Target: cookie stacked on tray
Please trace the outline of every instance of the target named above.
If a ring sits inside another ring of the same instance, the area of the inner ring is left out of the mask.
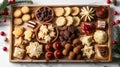
[[[49,6],[41,6],[36,8],[36,6],[32,7],[27,6],[24,6],[20,7],[15,7],[13,14],[14,18],[13,19],[13,24],[12,28],[13,28],[12,32],[13,48],[13,56],[16,60],[17,59],[29,60],[25,58],[28,57],[30,58],[28,59],[46,60],[50,60],[48,61],[55,60],[70,60],[74,62],[74,61],[79,60],[88,60],[97,61],[102,60],[102,61],[106,60],[110,60],[110,52],[111,54],[110,47],[110,32],[109,25],[110,27],[109,20],[109,7],[105,6]]]

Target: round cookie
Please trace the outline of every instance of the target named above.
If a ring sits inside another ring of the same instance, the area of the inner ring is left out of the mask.
[[[74,21],[73,25],[76,26],[78,26],[80,23],[80,18],[77,16],[75,16],[73,17]]]
[[[22,13],[20,9],[18,9],[14,11],[14,17],[16,17],[17,18],[22,16]]]
[[[14,24],[17,25],[21,25],[23,23],[21,18],[15,18],[14,20]]]
[[[62,16],[64,13],[65,12],[63,8],[59,7],[58,8],[54,8],[55,14],[57,16]]]
[[[102,44],[106,42],[108,37],[106,32],[102,30],[97,30],[94,34],[94,38],[95,42],[100,43],[98,44]]]
[[[59,26],[64,26],[66,23],[66,21],[65,17],[58,17],[56,20],[56,25]]]
[[[73,24],[73,20],[72,16],[66,16],[67,23],[66,26],[71,26]]]
[[[29,13],[30,11],[29,7],[27,6],[23,6],[21,9],[22,13],[25,14]]]
[[[66,16],[70,15],[70,14],[72,11],[70,7],[66,7],[64,8],[65,12],[64,16]]]
[[[22,20],[25,22],[29,21],[31,18],[29,14],[25,14],[22,16]]]
[[[72,7],[72,11],[71,15],[75,16],[76,14],[77,16],[80,11],[79,7]]]

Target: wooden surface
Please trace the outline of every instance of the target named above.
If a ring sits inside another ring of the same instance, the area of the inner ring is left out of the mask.
[[[98,61],[94,60],[73,60],[61,59],[57,59],[46,61],[48,60],[43,59],[39,59],[37,60],[28,58],[28,57],[22,60],[14,59],[13,56],[13,50],[14,46],[12,45],[14,45],[13,40],[14,42],[13,34],[12,34],[14,26],[13,23],[13,17],[12,17],[10,25],[11,30],[9,31],[11,32],[10,37],[11,35],[10,42],[10,46],[9,57],[9,61],[12,62],[110,62],[111,60],[111,54],[112,56],[111,51],[111,30],[110,17],[110,6],[106,5],[100,5],[102,6],[106,6],[108,8],[108,12],[109,12],[107,20],[108,24],[108,31],[107,29],[108,36],[108,40],[109,54],[109,59],[107,60],[96,60]],[[41,6],[44,6],[57,7],[61,5],[36,5],[38,6],[34,5],[26,5],[30,7],[30,9],[35,9],[35,10]],[[93,6],[91,7],[101,6],[99,5],[62,5],[62,7],[67,6],[76,6],[80,7],[85,6]],[[21,6],[11,6],[12,10],[11,8],[12,15],[14,10],[14,9],[22,7],[24,5],[19,5]]]

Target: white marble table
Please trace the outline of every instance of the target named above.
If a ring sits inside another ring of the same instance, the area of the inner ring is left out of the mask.
[[[5,46],[9,47],[9,43],[4,42],[4,37],[1,36],[0,37],[0,65],[4,67],[119,67],[118,64],[114,63],[10,63],[9,60],[9,54],[8,52],[4,52],[2,49],[4,45]],[[44,5],[47,4],[52,4],[56,5],[60,4],[59,5],[63,4],[68,5],[68,4],[72,5],[77,4],[79,5],[84,4],[90,4],[94,5],[93,4],[97,5],[100,4],[104,5],[106,4],[106,0],[33,0],[35,4],[41,5],[40,4]],[[7,34],[8,35],[4,36],[9,38],[10,32],[10,23],[8,20],[7,23],[0,23],[0,31],[5,31]],[[119,12],[120,12],[119,8],[120,6],[114,7],[116,6],[111,5],[111,8],[117,10]],[[114,20],[119,18],[120,16],[116,16],[115,18],[114,16]],[[120,3],[120,0],[118,0],[119,1]]]

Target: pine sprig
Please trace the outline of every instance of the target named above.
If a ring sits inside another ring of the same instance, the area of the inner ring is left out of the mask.
[[[120,26],[116,26],[114,32],[115,32],[117,37],[116,38],[117,43],[115,44],[113,49],[114,49],[118,48],[117,49],[120,53]]]
[[[4,10],[7,6],[8,4],[8,0],[4,0],[2,5],[0,7],[0,11],[1,13],[3,9]]]
[[[10,16],[11,15],[7,16],[4,14],[2,14],[3,9],[4,10],[8,11],[9,9],[9,7],[8,9],[9,5],[15,5],[28,4],[33,4],[32,0],[16,0],[15,2],[11,3],[8,2],[8,0],[4,0],[2,4],[1,6],[0,4],[0,22],[1,20],[1,19],[8,18],[8,19],[12,17]],[[8,10],[6,10],[7,8]]]
[[[114,45],[113,44],[113,49],[112,50],[115,54],[120,55],[120,26],[115,26],[115,30],[114,31],[116,36],[115,40],[118,42]],[[113,56],[112,58],[113,62],[118,62],[119,66],[120,64],[120,56]]]
[[[14,4],[13,2],[12,5],[16,5],[27,4],[33,4],[32,0],[17,0],[17,2],[16,0]]]

